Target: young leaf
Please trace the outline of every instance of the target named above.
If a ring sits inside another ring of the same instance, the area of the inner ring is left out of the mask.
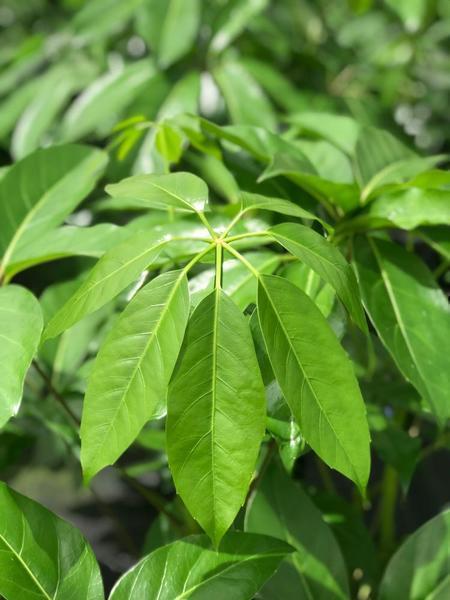
[[[311,299],[293,284],[280,277],[262,274],[259,281],[257,306],[261,328],[271,363],[279,384],[305,439],[320,457],[331,467],[336,469],[351,479],[363,490],[366,485],[370,470],[369,434],[364,405],[352,365],[325,319]]]
[[[269,230],[270,234],[292,254],[300,259],[311,268],[336,290],[338,296],[349,312],[354,321],[363,332],[367,332],[367,326],[360,298],[357,280],[351,266],[344,258],[337,248],[328,242],[322,236],[311,229],[300,224],[284,223],[273,227]]]
[[[112,590],[109,600],[180,600],[190,598],[233,598],[233,600],[247,600],[254,597],[260,588],[276,569],[285,556],[292,552],[292,547],[282,541],[262,535],[238,532],[229,532],[222,541],[218,550],[211,547],[211,543],[205,535],[190,536],[172,543],[156,550],[142,560],[121,578]]]
[[[177,490],[191,513],[217,545],[233,521],[245,498],[255,465],[265,426],[265,395],[252,340],[246,319],[233,302],[220,290],[216,289],[200,303],[190,319],[183,348],[168,394],[167,447],[169,462]]]
[[[450,318],[447,300],[422,261],[399,246],[388,241],[362,238],[355,243],[355,258],[363,299],[369,315],[382,341],[406,379],[412,383],[423,397],[440,422],[444,422],[450,415],[448,392],[450,385],[447,357],[450,353],[450,345],[448,333]]]
[[[310,598],[317,600],[339,599],[343,600],[349,597],[348,580],[345,564],[339,547],[331,531],[319,511],[298,483],[292,481],[280,467],[274,464],[269,466],[256,493],[250,502],[246,515],[246,531],[268,535],[284,540],[296,548],[296,552],[288,556],[275,574],[265,586],[262,593],[266,600]]]
[[[166,410],[167,387],[180,350],[189,314],[189,296],[185,271],[173,271],[159,275],[137,293],[120,316],[99,351],[90,376],[84,402],[81,430],[81,460],[85,477],[88,481],[103,467],[114,463],[134,440],[148,420],[162,416]]]
[[[190,173],[179,172],[166,175],[153,174],[149,175],[137,175],[125,179],[117,183],[106,186],[106,192],[113,197],[128,201],[133,207],[162,209],[173,208],[183,211],[198,212],[204,211],[208,200],[208,189],[205,183],[198,177]]]
[[[37,503],[14,491],[5,484],[0,481],[0,594],[9,599],[32,600],[36,599],[49,600],[104,600],[103,587],[99,568],[93,552],[79,531]]]
[[[29,291],[15,284],[0,288],[0,428],[14,415],[18,412],[22,396],[24,379],[38,346],[43,325],[43,319],[39,303]]]
[[[78,290],[54,316],[48,324],[44,332],[43,340],[55,337],[88,314],[98,309],[112,299],[136,279],[158,256],[164,246],[170,242],[170,236],[158,236],[152,237],[147,231],[140,231],[122,243],[109,250],[97,263]]]
[[[2,225],[0,232],[0,253],[3,257],[0,266],[0,275],[9,264],[14,261],[14,253],[31,242],[40,238],[50,230],[62,223],[65,218],[92,189],[107,163],[107,155],[99,150],[79,145],[68,145],[38,150],[12,166],[0,181],[0,221]]]
[[[409,598],[413,600],[424,598],[435,600],[447,598],[450,591],[450,575],[449,571],[450,557],[450,510],[446,510],[427,522],[410,536],[400,547],[389,562],[381,582],[379,593],[380,600],[392,600],[398,598]]]

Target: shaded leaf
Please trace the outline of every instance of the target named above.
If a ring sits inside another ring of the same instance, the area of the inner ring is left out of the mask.
[[[450,386],[447,357],[450,353],[448,331],[450,320],[447,300],[422,261],[399,246],[388,241],[369,239],[369,243],[362,239],[356,241],[355,248],[355,260],[364,304],[380,338],[406,379],[414,385],[441,423],[450,415],[448,400],[448,390]]]
[[[6,598],[26,600],[42,599],[47,600],[104,600],[103,587],[99,568],[93,552],[78,530],[37,503],[14,491],[5,484],[0,482],[0,593]]]
[[[284,540],[297,550],[284,560],[280,568],[264,587],[261,593],[263,599],[306,600],[313,598],[317,600],[344,599],[349,597],[348,580],[345,564],[339,547],[331,531],[319,511],[299,484],[291,480],[282,470],[279,465],[272,464],[267,470],[247,509],[246,518],[246,531],[268,535]]]
[[[289,223],[284,223],[270,228],[270,234],[292,254],[300,259],[311,268],[336,290],[338,296],[348,310],[354,321],[363,332],[367,331],[367,326],[361,302],[357,281],[351,265],[347,262],[338,249],[319,234],[309,228],[299,224]]]
[[[338,470],[351,479],[363,490],[366,486],[370,467],[369,434],[364,405],[352,365],[323,316],[313,302],[298,288],[283,278],[270,275],[261,275],[258,288],[258,314],[264,339],[272,366],[283,393],[306,440],[315,451],[329,466]]]
[[[401,545],[388,564],[380,585],[379,596],[380,600],[393,600],[397,598],[407,598],[413,600],[418,600],[424,598],[435,600],[444,599],[450,590],[450,576],[448,567],[450,559],[450,510],[446,510],[434,517],[417,530]]]
[[[38,346],[43,325],[43,319],[39,303],[29,291],[22,287],[14,285],[10,285],[0,288],[0,428],[4,425],[10,418],[18,412],[22,398],[24,379]]]

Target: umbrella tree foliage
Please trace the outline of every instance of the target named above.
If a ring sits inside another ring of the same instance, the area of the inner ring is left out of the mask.
[[[52,436],[65,467],[83,475],[85,486],[108,465],[139,487],[160,510],[138,563],[117,582],[109,598],[293,598],[441,598],[449,591],[449,512],[443,509],[402,543],[395,532],[395,507],[407,490],[417,464],[440,447],[448,447],[449,393],[449,312],[444,290],[449,261],[450,200],[446,130],[449,12],[445,2],[302,2],[169,0],[21,2],[6,2],[0,16],[7,29],[0,50],[0,134],[4,157],[0,180],[0,464],[7,474],[19,470],[25,445]],[[0,594],[6,598],[104,598],[101,574],[91,547],[74,527],[3,483],[0,492]],[[156,469],[170,473],[170,497],[155,497],[136,477],[156,455]],[[322,480],[312,486],[301,477],[302,465],[313,465]],[[146,454],[142,464],[134,464],[134,447]]]

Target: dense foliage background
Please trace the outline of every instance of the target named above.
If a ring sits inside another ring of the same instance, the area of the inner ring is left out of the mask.
[[[39,346],[29,333],[35,308],[24,299],[21,336],[31,344],[13,365],[24,382],[23,392],[8,386],[10,347],[0,348],[0,400],[16,399],[0,409],[0,478],[12,487],[74,524],[92,544],[107,589],[140,558],[164,544],[202,531],[176,493],[166,454],[165,419],[154,420],[122,447],[120,460],[83,486],[78,432],[88,376],[102,341],[145,278],[138,276],[146,264],[119,291],[77,317],[77,303],[66,305],[99,258],[132,235],[146,230],[150,236],[199,236],[196,215],[165,207],[119,181],[134,175],[185,172],[200,176],[208,186],[212,228],[222,232],[243,206],[246,214],[231,232],[244,240],[238,248],[257,272],[281,275],[314,300],[354,364],[366,406],[371,438],[372,468],[367,490],[318,450],[293,417],[270,367],[255,312],[256,283],[233,255],[225,256],[223,286],[249,320],[266,389],[269,417],[255,477],[250,487],[254,501],[236,517],[235,528],[285,538],[298,552],[260,592],[262,598],[376,598],[448,598],[449,512],[443,512],[449,501],[450,323],[444,300],[450,286],[450,178],[449,174],[450,4],[444,0],[208,0],[3,0],[0,9],[0,246],[3,307],[19,306],[8,284],[19,284],[39,298],[45,325],[56,315],[50,340]],[[305,257],[286,221],[309,227],[324,241],[328,236],[356,271],[369,329],[345,286],[324,267]],[[145,273],[149,279],[185,265],[204,247],[194,242],[176,244],[156,258]],[[419,562],[425,575],[410,573],[416,550],[411,545],[392,567],[398,574],[394,584],[382,573],[406,537],[432,518],[437,519],[416,543],[427,550]],[[189,285],[192,303],[197,305],[214,284],[214,257],[208,256],[193,268]],[[86,480],[110,463],[98,455],[98,465],[91,456]],[[0,314],[0,336],[20,327]],[[243,237],[273,227],[274,239]],[[327,353],[311,343],[311,357]],[[360,423],[354,412],[355,438]]]

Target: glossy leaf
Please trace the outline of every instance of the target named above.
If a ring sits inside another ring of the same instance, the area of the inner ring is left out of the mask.
[[[262,275],[259,281],[257,306],[261,329],[273,369],[284,395],[307,442],[326,463],[351,479],[363,490],[366,486],[370,467],[369,434],[364,405],[352,365],[323,316],[313,302],[301,290],[285,279],[270,275]]]
[[[20,247],[14,254],[14,261],[6,268],[6,276],[10,278],[19,272],[41,263],[72,256],[86,256],[99,258],[109,249],[131,235],[126,229],[112,224],[100,224],[89,227],[64,226],[47,233],[44,238],[35,240],[29,244]]]
[[[313,230],[300,224],[284,223],[271,228],[269,233],[292,254],[300,259],[311,268],[336,290],[338,296],[348,310],[354,321],[362,331],[367,331],[367,326],[360,298],[357,281],[351,265],[346,261],[338,249]]]
[[[152,237],[147,231],[141,231],[110,250],[100,259],[77,291],[53,317],[48,324],[44,332],[44,339],[55,337],[84,317],[98,309],[112,299],[135,280],[159,255],[165,245],[171,241],[171,236],[159,235]]]
[[[137,175],[123,180],[118,183],[106,186],[106,192],[114,198],[122,199],[135,208],[149,208],[164,209],[173,208],[183,211],[200,212],[205,209],[208,199],[208,189],[205,183],[198,177],[190,173],[179,172],[166,175],[153,174],[149,175]]]
[[[99,568],[93,552],[78,530],[37,503],[14,491],[5,484],[0,481],[0,594],[8,599],[34,600],[38,599],[47,600],[104,600],[103,587]]]
[[[119,580],[111,593],[110,600],[137,600],[143,598],[147,600],[180,600],[190,598],[204,599],[209,598],[221,599],[231,597],[235,600],[246,600],[253,598],[263,584],[276,569],[285,556],[293,549],[283,541],[261,535],[231,531],[222,541],[218,550],[212,547],[207,537],[202,535],[188,537],[158,549],[143,559]]]
[[[439,227],[423,227],[417,232],[418,236],[428,243],[434,250],[450,261],[450,227],[443,226]]]
[[[414,229],[421,225],[438,225],[443,224],[450,225],[450,191],[438,190],[428,190],[417,188],[411,188],[407,190],[381,196],[371,203],[367,219],[385,220],[388,227],[395,226],[402,229],[409,230]]]
[[[261,593],[265,600],[282,598],[286,600],[333,599],[344,599],[349,597],[348,580],[345,564],[339,547],[331,531],[323,519],[322,515],[299,484],[293,481],[285,474],[280,466],[272,464],[267,470],[258,488],[247,509],[245,524],[246,531],[268,535],[284,540],[293,546],[297,550],[284,560],[280,568],[264,587]]]
[[[0,255],[3,255],[0,272],[4,270],[14,259],[14,253],[20,249],[62,223],[65,218],[91,191],[106,165],[107,157],[102,151],[79,145],[69,145],[38,150],[13,166],[0,181],[0,221],[2,225],[0,232]]]
[[[14,415],[18,412],[22,398],[24,379],[38,346],[43,325],[42,313],[38,302],[31,292],[22,287],[14,285],[10,285],[0,288],[0,428]]]
[[[120,316],[101,347],[90,375],[84,403],[81,431],[81,460],[85,477],[88,481],[103,467],[114,463],[137,436],[147,421],[165,415],[167,388],[181,346],[189,314],[189,298],[186,274],[182,271],[173,271],[159,275],[137,293]]]
[[[246,496],[264,431],[265,411],[264,388],[259,371],[255,351],[246,319],[233,302],[221,290],[215,290],[200,303],[190,319],[184,345],[168,394],[167,447],[169,462],[177,490],[190,512],[217,545],[233,521]]]
[[[380,585],[379,596],[380,600],[393,600],[397,598],[407,598],[411,600],[418,600],[424,598],[432,600],[438,600],[446,598],[450,589],[450,575],[449,571],[450,551],[450,510],[445,510],[427,522],[417,530],[401,545],[388,564]]]
[[[299,218],[309,220],[316,220],[324,224],[324,226],[331,229],[331,227],[314,214],[304,209],[300,206],[288,200],[281,198],[276,198],[243,191],[239,194],[242,210],[246,212],[255,209],[271,211],[288,216],[298,217]]]
[[[380,338],[406,379],[414,385],[440,421],[444,422],[450,414],[448,401],[449,373],[446,363],[450,350],[447,332],[450,322],[450,314],[446,299],[426,267],[419,259],[397,245],[384,240],[369,239],[368,243],[361,239],[355,245],[355,258],[364,304]]]

